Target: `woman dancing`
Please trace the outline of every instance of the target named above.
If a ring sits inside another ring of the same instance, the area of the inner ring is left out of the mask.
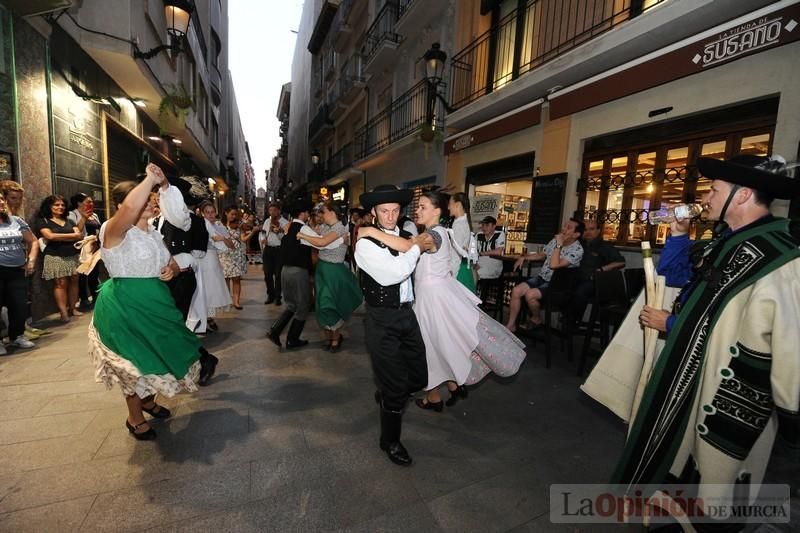
[[[526,354],[524,343],[477,307],[482,301],[455,279],[451,271],[451,256],[456,254],[451,245],[448,231],[439,224],[442,218],[447,216],[448,195],[439,191],[427,191],[420,197],[416,214],[418,223],[426,226],[426,233],[434,240],[435,250],[422,254],[414,274],[416,299],[414,307],[425,344],[428,369],[427,398],[415,400],[419,407],[442,412],[443,403],[439,388],[441,384],[446,383],[450,396],[445,405],[452,406],[461,398],[467,398],[466,385],[474,385],[492,371],[503,378],[516,374]],[[371,237],[398,251],[406,251],[412,245],[409,241],[371,227],[362,227],[357,237]]]
[[[89,327],[89,352],[96,367],[96,378],[109,388],[116,382],[125,396],[129,414],[124,425],[137,440],[151,440],[157,435],[144,418],[143,411],[156,418],[168,418],[171,412],[154,401],[158,392],[170,398],[181,391],[197,391],[196,383],[201,370],[199,340],[185,327],[181,312],[177,308],[165,282],[171,279],[178,268],[164,244],[162,236],[147,222],[153,215],[153,204],[149,197],[153,186],[170,187],[160,167],[150,164],[142,183],[127,181],[114,186],[112,200],[117,212],[100,228],[101,255],[111,278],[101,286],[92,322]]]
[[[330,201],[323,204],[321,208],[321,215],[324,223],[322,227],[328,227],[327,231],[320,237],[310,236],[299,231],[296,238],[303,240],[319,248],[319,259],[315,269],[316,306],[315,310],[317,319],[328,341],[328,350],[335,353],[341,349],[342,337],[340,330],[353,311],[361,305],[363,296],[354,275],[344,264],[349,238],[348,232],[340,220],[337,207]],[[334,249],[324,248],[340,238],[343,238],[342,244]]]

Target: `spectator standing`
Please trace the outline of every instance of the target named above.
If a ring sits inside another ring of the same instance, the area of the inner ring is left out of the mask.
[[[70,198],[70,204],[71,210],[68,215],[68,219],[77,225],[81,219],[81,211],[85,212],[87,216],[83,228],[82,234],[84,238],[88,236],[96,236],[99,232],[101,224],[99,217],[94,211],[94,206],[93,199],[89,196],[83,193],[77,193]],[[80,303],[78,308],[82,311],[88,311],[96,300],[99,281],[99,268],[96,263],[95,266],[87,275],[79,274],[78,282],[79,286],[79,297]]]
[[[79,263],[79,252],[73,244],[83,238],[83,229],[87,218],[87,214],[83,207],[79,208],[80,219],[76,225],[65,216],[67,211],[65,199],[59,195],[51,195],[44,199],[39,210],[39,216],[43,218],[40,229],[40,233],[46,242],[42,277],[46,280],[54,280],[54,298],[60,313],[61,321],[65,323],[70,322],[70,315],[79,316],[83,313],[74,308],[78,298],[78,275],[76,270]]]
[[[242,227],[242,217],[237,207],[228,207],[224,212],[225,227],[234,246],[232,249],[227,248],[219,252],[219,257],[225,279],[230,291],[234,308],[242,311],[241,300],[241,277],[247,272],[247,260],[246,249],[248,241],[253,234],[253,230],[245,231]]]
[[[463,250],[468,251],[471,237],[471,225],[469,221],[469,199],[465,193],[457,193],[450,197],[447,209],[453,217],[452,227],[455,244]],[[457,280],[474,293],[476,288],[472,268],[467,258],[462,257],[454,251],[451,255],[451,269]]]
[[[479,280],[492,279],[496,279],[501,276],[503,268],[502,257],[505,247],[506,238],[504,232],[496,227],[497,222],[495,218],[491,216],[486,216],[480,222],[481,231],[476,237],[479,255],[477,266]]]
[[[31,348],[35,346],[24,334],[27,311],[27,296],[28,284],[25,278],[33,273],[39,251],[39,245],[26,222],[22,219],[9,213],[4,197],[0,192],[0,307],[5,306],[8,310],[8,334],[11,345],[21,348]],[[6,347],[0,341],[0,355],[6,355]]]
[[[281,305],[281,271],[282,267],[281,252],[281,243],[284,236],[284,229],[289,222],[281,214],[278,204],[271,204],[268,209],[269,215],[262,226],[263,240],[262,244],[263,250],[262,262],[267,293],[266,305],[273,303],[277,306]]]

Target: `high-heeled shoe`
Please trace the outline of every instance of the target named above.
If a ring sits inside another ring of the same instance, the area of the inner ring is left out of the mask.
[[[135,432],[141,427],[148,423],[145,421],[141,423],[134,426],[127,420],[125,422],[127,428],[132,435],[138,440],[146,441],[151,440],[156,438],[156,433],[151,426],[147,431],[139,433]]]
[[[171,411],[165,407],[154,403],[153,407],[149,408],[142,406],[142,410],[147,413],[154,418],[165,419],[171,416]],[[158,408],[158,410],[155,409]]]
[[[425,410],[433,410],[437,412],[442,412],[444,404],[444,401],[434,402],[430,402],[426,398],[422,399],[416,399],[415,402],[418,407]]]
[[[454,390],[450,391],[450,398],[444,403],[449,407],[454,405],[458,402],[459,398],[467,399],[468,395],[468,391],[466,387],[461,385]]]

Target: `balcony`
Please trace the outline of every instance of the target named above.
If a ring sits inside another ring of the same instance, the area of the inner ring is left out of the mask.
[[[327,102],[319,107],[318,111],[309,124],[308,138],[310,144],[316,144],[317,140],[327,133],[333,130],[333,123],[329,115],[329,107]]]
[[[331,46],[326,52],[323,58],[323,67],[324,77],[325,81],[329,81],[336,73],[336,54],[335,50]]]
[[[353,143],[348,143],[338,151],[330,157],[326,163],[326,170],[330,177],[334,177],[339,172],[352,166],[353,160]]]
[[[434,23],[434,17],[441,13],[447,2],[440,0],[400,0],[398,8],[398,20],[396,24],[395,29],[399,34],[408,37],[414,34],[420,29],[428,27]]]
[[[398,9],[395,4],[387,3],[381,10],[366,33],[362,49],[365,65],[365,73],[372,74],[380,72],[394,63],[395,50],[399,45],[402,37],[393,30],[397,21]]]
[[[214,106],[219,107],[221,102],[222,88],[222,80],[221,75],[216,64],[213,64],[211,68],[208,70],[211,89],[211,95]]]
[[[550,0],[530,0],[523,9],[516,9],[454,56],[451,65],[451,83],[450,104],[455,110],[463,107],[488,94],[509,84],[518,78],[559,57],[573,49],[603,34],[666,0],[583,0],[569,2],[569,6],[564,10],[564,4]]]
[[[337,53],[343,53],[347,46],[348,41],[353,33],[353,28],[348,20],[353,7],[354,0],[343,0],[340,4],[331,28],[331,45]]]
[[[336,15],[338,8],[338,1],[334,1],[326,0],[323,4],[316,20],[314,28],[310,39],[307,48],[312,54],[317,54],[324,43]]]
[[[336,121],[346,112],[353,103],[365,85],[365,81],[362,73],[361,64],[361,56],[355,55],[344,65],[335,86],[333,104],[331,111],[331,118]]]
[[[356,132],[354,141],[355,147],[355,160],[363,159],[418,131],[426,123],[427,107],[429,103],[428,92],[429,85],[425,79],[414,86],[371,119],[367,124]],[[443,123],[444,111],[438,98],[434,104],[433,116],[435,129],[443,131]]]

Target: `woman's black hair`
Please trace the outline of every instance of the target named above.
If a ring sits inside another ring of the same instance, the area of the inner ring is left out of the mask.
[[[452,200],[461,204],[464,209],[468,224],[471,229],[472,227],[470,211],[470,203],[469,198],[467,194],[463,192],[459,192],[452,195]],[[448,227],[452,227],[455,217],[451,217]]]
[[[429,200],[434,207],[441,209],[440,220],[440,224],[449,219],[449,213],[448,204],[450,199],[450,195],[442,190],[437,188],[432,188],[422,192],[421,195]]]
[[[59,195],[50,195],[43,200],[40,205],[39,212],[39,216],[46,219],[53,217],[52,210],[52,206],[58,201],[64,202],[66,208],[66,202],[63,196]],[[67,214],[65,212],[62,217],[66,219]]]
[[[89,197],[89,196],[83,193],[79,192],[70,198],[70,209],[73,210],[77,209],[79,205]]]

